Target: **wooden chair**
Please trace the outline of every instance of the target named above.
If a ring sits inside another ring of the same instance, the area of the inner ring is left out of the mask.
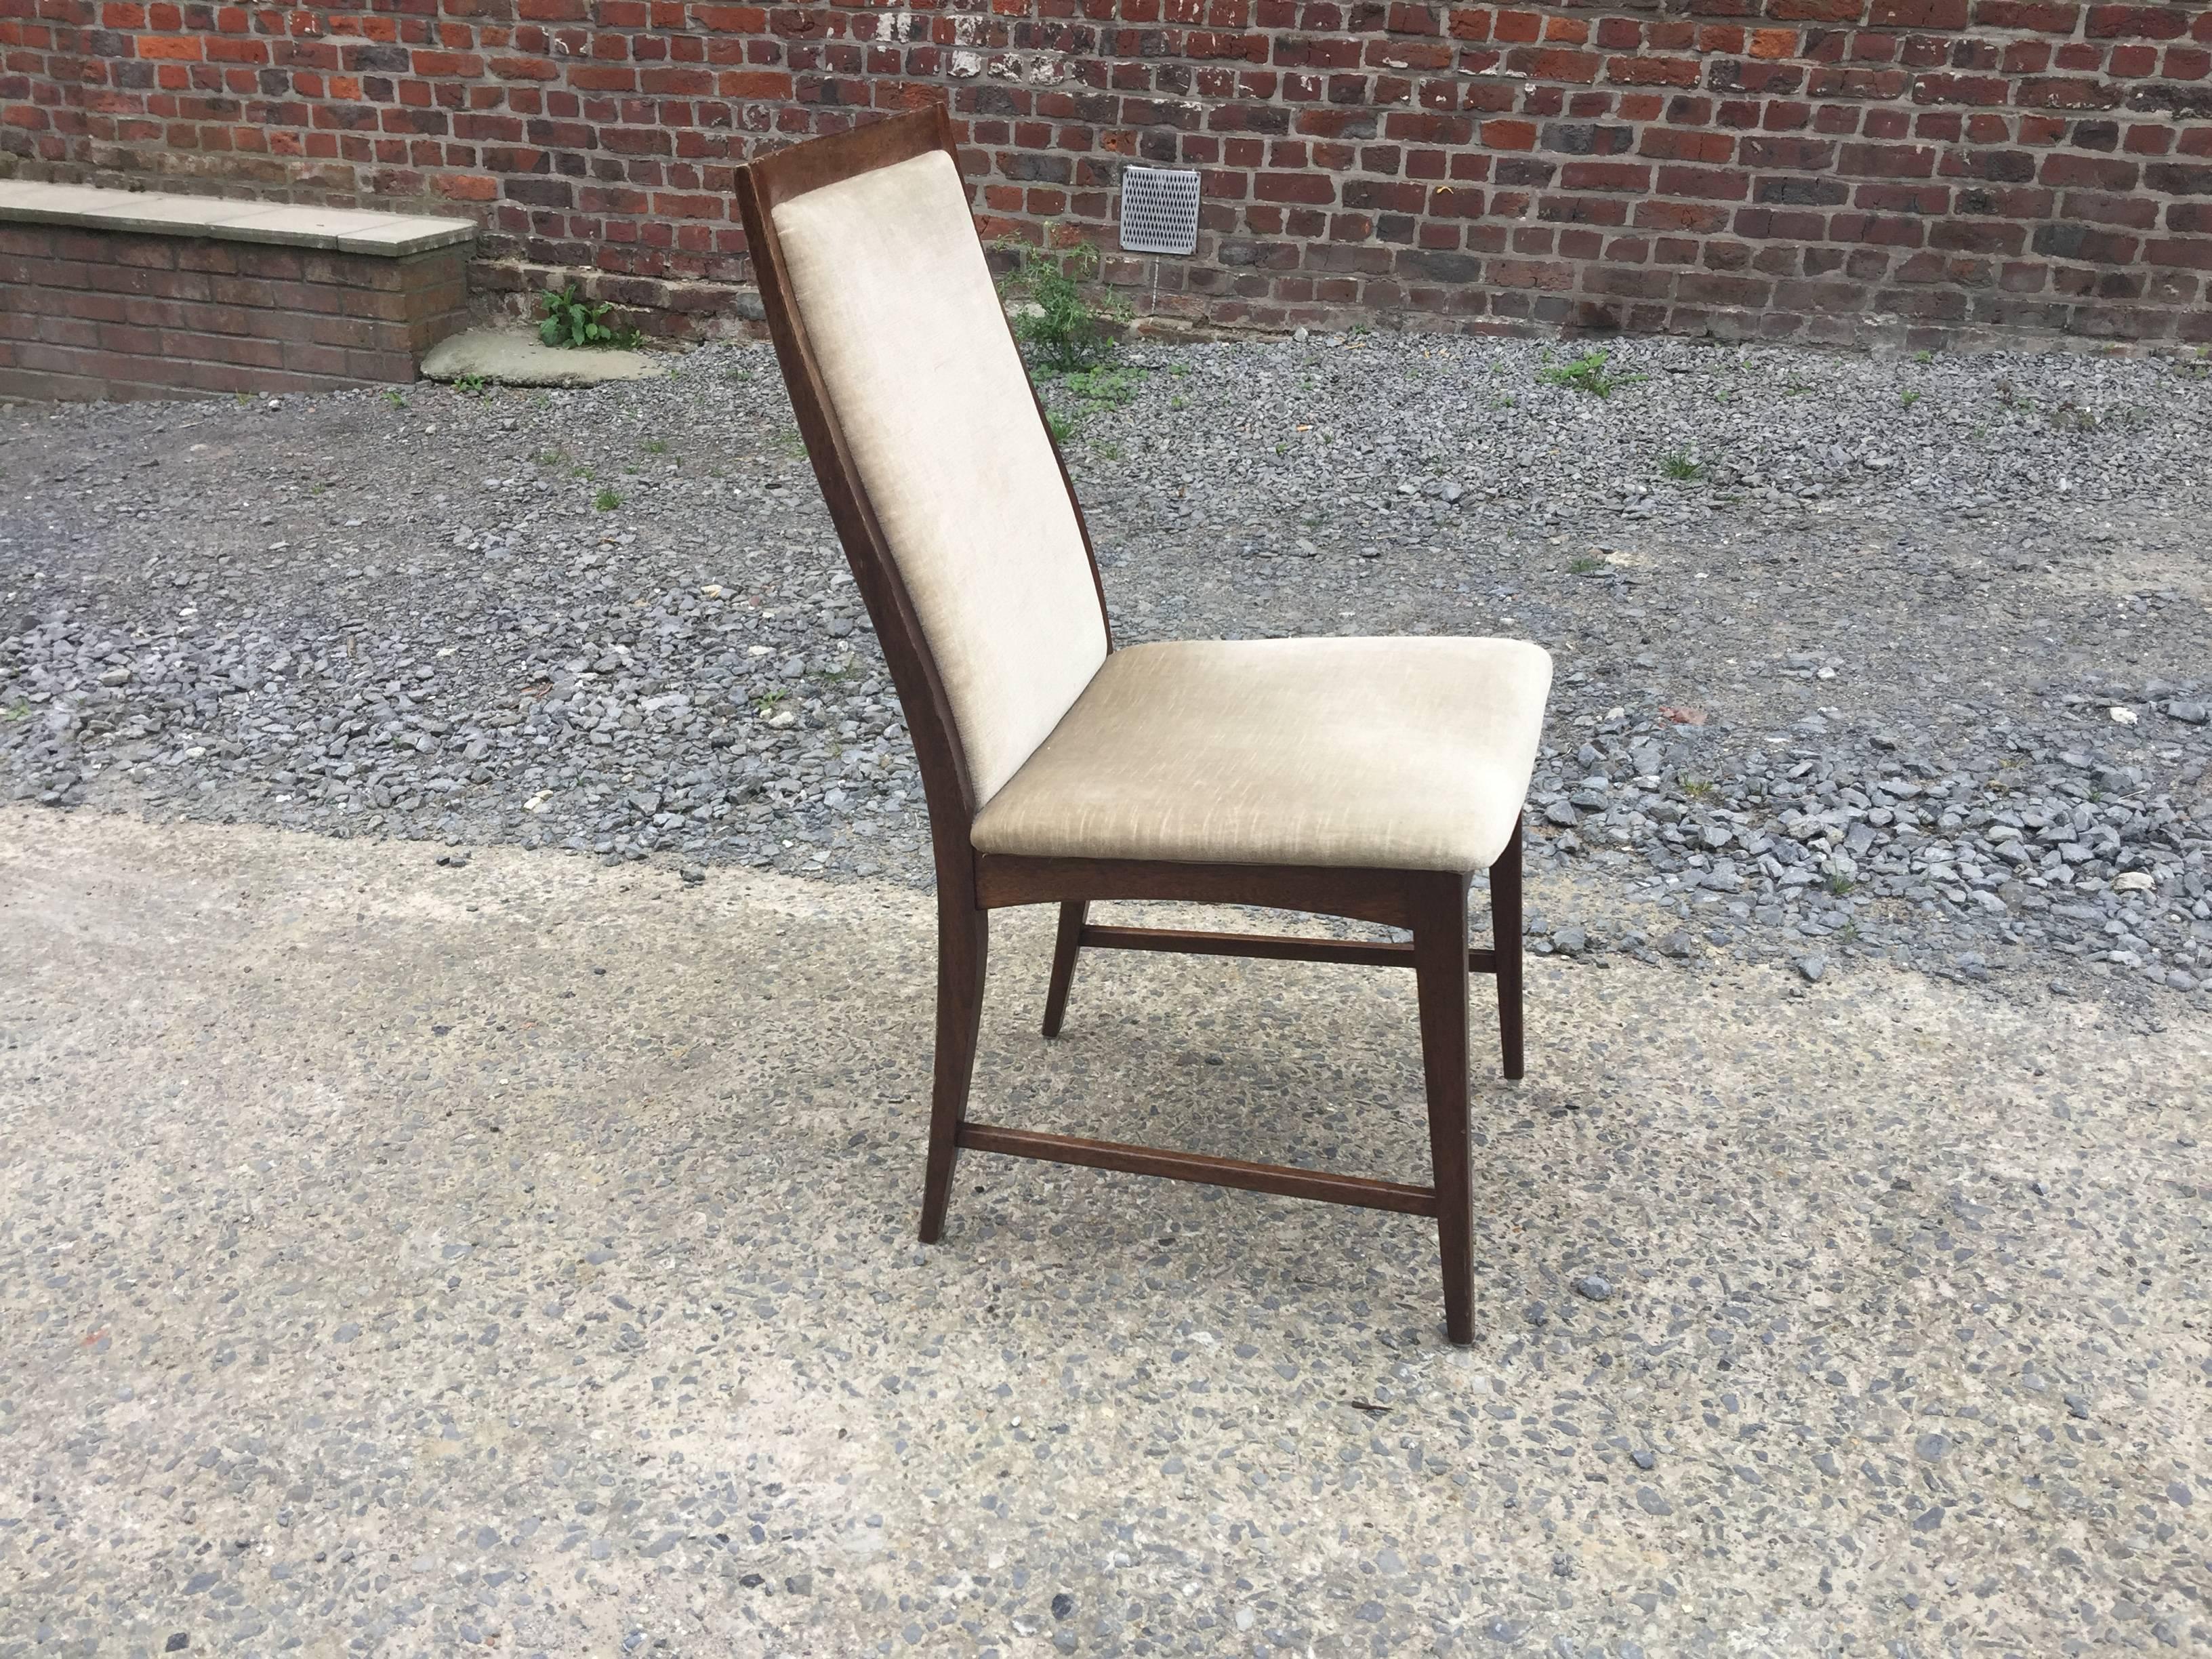
[[[1473,1340],[1467,1001],[1470,971],[1496,976],[1505,1076],[1522,1075],[1520,816],[1539,739],[1551,660],[1537,646],[1504,640],[1419,638],[1179,642],[1114,649],[1089,532],[1000,305],[975,231],[949,118],[940,106],[883,120],[759,158],[739,173],[738,195],[767,319],[815,471],[884,650],[914,738],[930,816],[938,885],[939,960],[933,1100],[920,1237],[938,1240],[962,1148],[1432,1216],[1438,1222],[1448,1334],[1455,1344]],[[1416,975],[1434,1185],[1421,1186],[973,1123],[966,1118],[993,908],[1044,902],[1060,907],[1042,1031],[1057,1036],[1083,947],[1413,967]],[[1410,929],[1409,945],[1091,925],[1086,905],[1115,898],[1286,908]],[[1493,948],[1468,946],[1470,876],[1489,869]]]

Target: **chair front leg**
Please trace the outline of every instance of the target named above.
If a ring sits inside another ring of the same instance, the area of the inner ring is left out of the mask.
[[[1473,1342],[1471,1175],[1468,1126],[1468,899],[1469,882],[1466,876],[1437,876],[1421,897],[1413,927],[1413,948],[1448,1337],[1456,1346]]]
[[[1060,1032],[1080,945],[1080,937],[1087,913],[1087,901],[1075,900],[1060,903],[1058,930],[1042,1023],[1042,1035],[1048,1038],[1056,1037]]]
[[[1522,830],[1518,817],[1506,848],[1489,871],[1495,958],[1495,976],[1499,1012],[1503,1073],[1507,1079],[1520,1079],[1524,1076],[1522,889]]]
[[[939,959],[931,1124],[920,1234],[922,1243],[936,1243],[943,1231],[957,1152],[957,1137],[966,1114],[988,972],[988,912],[975,908],[971,893],[948,891],[939,884]]]

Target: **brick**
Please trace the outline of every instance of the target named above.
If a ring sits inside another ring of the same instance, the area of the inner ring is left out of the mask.
[[[2144,258],[2154,266],[2177,267],[2202,271],[2212,271],[2212,237],[2193,239],[2150,239],[2144,245]]]
[[[2141,238],[2123,232],[2099,230],[2081,224],[2056,223],[2039,226],[2030,241],[2034,252],[2047,257],[2096,264],[2124,264],[2133,260],[2141,245]]]
[[[2092,4],[2088,9],[2083,33],[2090,39],[2138,38],[2163,40],[2182,38],[2190,33],[2191,13],[2178,6]]]
[[[2029,31],[2060,35],[2072,35],[2082,9],[2072,0],[1976,0],[1972,19],[1976,25],[1991,29]]]
[[[1970,0],[1871,0],[1866,23],[1872,27],[1908,29],[1960,30],[1966,27],[1970,18]]]

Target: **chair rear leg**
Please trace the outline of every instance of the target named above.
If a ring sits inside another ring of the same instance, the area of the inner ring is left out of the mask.
[[[1413,936],[1448,1338],[1457,1346],[1474,1340],[1472,1266],[1471,1172],[1468,1132],[1468,877],[1437,877],[1437,886],[1417,915]]]
[[[1522,831],[1518,817],[1506,848],[1489,871],[1503,1069],[1507,1079],[1520,1079],[1524,1076],[1522,889]]]
[[[966,1114],[987,974],[988,932],[988,912],[974,908],[967,895],[945,895],[940,888],[939,978],[931,1125],[919,1236],[923,1243],[933,1243],[941,1237],[957,1152],[957,1134]]]
[[[1076,900],[1062,902],[1042,1024],[1042,1035],[1048,1038],[1056,1037],[1060,1032],[1079,949],[1080,935],[1087,912],[1087,901]]]

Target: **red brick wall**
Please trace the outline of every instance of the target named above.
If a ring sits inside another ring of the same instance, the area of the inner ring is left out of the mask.
[[[545,267],[595,268],[604,295],[664,307],[663,327],[733,316],[749,274],[730,196],[732,169],[757,148],[835,129],[877,110],[948,95],[963,127],[986,232],[1036,237],[1048,221],[1110,246],[1116,171],[1128,159],[1200,168],[1206,198],[1197,258],[1109,261],[1142,310],[1224,326],[1330,324],[1356,315],[1426,328],[1610,327],[1921,344],[2031,334],[2160,342],[2212,340],[2212,6],[2065,0],[1632,0],[1550,5],[1416,4],[1405,0],[997,0],[896,5],[744,4],[740,0],[378,0],[374,8],[270,9],[131,0],[0,0],[0,163],[42,177],[137,176],[479,215],[479,284],[538,287]]]
[[[41,399],[128,398],[305,390],[416,379],[420,354],[453,329],[465,309],[467,248],[459,246],[398,258],[190,238],[0,222],[0,396]]]

